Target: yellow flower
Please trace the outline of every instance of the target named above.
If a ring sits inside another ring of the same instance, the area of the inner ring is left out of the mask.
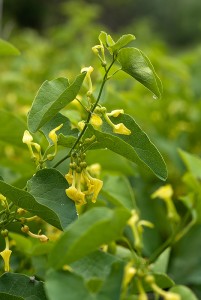
[[[122,109],[117,109],[119,110],[114,110],[109,113],[106,114],[109,116],[117,117],[121,114],[124,114],[124,110]]]
[[[93,72],[93,69],[94,71],[93,67],[89,66],[91,67],[85,67],[81,69],[81,73],[83,72],[87,72],[86,77],[86,78],[88,85],[89,89],[88,90],[87,95],[89,98],[92,94],[93,87],[92,89],[91,73]]]
[[[90,123],[95,127],[100,127],[102,124],[102,120],[100,116],[96,114],[93,114],[90,120]]]
[[[6,248],[1,252],[0,253],[0,254],[2,257],[4,261],[4,268],[5,272],[9,272],[10,268],[10,264],[9,261],[10,263],[10,258],[12,251]]]
[[[97,177],[100,175],[101,169],[101,165],[99,163],[95,163],[91,165],[86,169],[90,172],[90,174],[93,176]]]
[[[93,178],[93,180],[91,180],[91,184],[93,185],[93,193],[92,200],[91,198],[92,203],[95,203],[97,199],[99,193],[102,188],[103,184],[103,181],[99,180],[100,179]]]
[[[78,129],[81,131],[82,131],[85,125],[85,121],[83,120],[81,121],[79,121],[77,125],[78,125]]]
[[[38,161],[41,156],[41,146],[38,144],[34,142],[33,143],[33,138],[31,134],[30,134],[28,130],[25,130],[22,141],[23,143],[27,144],[29,150],[32,158],[34,159],[38,159]],[[33,145],[38,153],[36,156],[33,151],[32,147]]]
[[[169,199],[173,196],[173,190],[171,185],[169,184],[166,185],[161,187],[154,192],[151,197],[153,198],[153,199],[158,197],[164,200]]]
[[[85,194],[73,186],[72,186],[67,189],[66,190],[66,195],[78,205],[82,205],[86,203],[85,198]]]
[[[89,75],[93,72],[94,68],[91,66],[87,67],[85,67],[81,69],[81,73],[86,72],[87,72],[87,75]]]
[[[64,125],[63,124],[59,125],[59,126],[55,128],[50,131],[48,137],[49,135],[49,138],[54,142],[52,143],[57,144],[58,138],[56,132],[57,131]]]
[[[120,123],[115,125],[114,124],[113,131],[115,133],[126,135],[130,135],[131,133],[131,132],[123,123]]]
[[[33,141],[33,137],[32,136],[29,132],[28,130],[25,130],[22,141],[24,142],[22,143],[29,144]]]
[[[72,185],[73,179],[73,172],[71,168],[70,168],[68,173],[65,175],[65,179],[66,179],[69,185]]]
[[[91,201],[94,203],[96,202],[97,198],[99,193],[102,188],[104,182],[99,179],[91,177],[89,173],[85,170],[82,171],[82,176],[83,176],[87,185],[88,190],[86,191],[85,192],[86,195],[92,195]]]
[[[42,234],[43,235],[39,234],[35,234],[30,231],[28,226],[26,225],[22,227],[21,230],[22,232],[27,233],[30,237],[38,239],[42,242],[43,242],[43,243],[48,241],[49,239],[46,235]]]
[[[131,261],[128,263],[127,264],[124,269],[124,273],[123,282],[122,284],[123,288],[126,288],[129,284],[137,272],[137,271],[133,266],[133,262]]]

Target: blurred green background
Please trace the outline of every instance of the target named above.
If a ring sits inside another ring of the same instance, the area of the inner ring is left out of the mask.
[[[62,76],[72,79],[80,72],[81,67],[92,65],[98,69],[93,73],[93,79],[99,84],[100,76],[99,71],[99,65],[90,48],[98,43],[99,31],[104,30],[116,38],[125,33],[131,33],[137,36],[133,46],[141,49],[149,57],[162,81],[165,89],[161,100],[154,100],[151,93],[138,83],[129,78],[126,79],[118,75],[112,80],[105,90],[102,102],[109,109],[124,108],[125,112],[131,114],[159,149],[167,164],[169,173],[168,182],[172,184],[175,192],[175,202],[182,213],[183,208],[178,199],[187,190],[181,179],[185,171],[185,167],[178,153],[178,149],[182,149],[194,155],[201,156],[201,138],[200,134],[201,122],[201,17],[201,0],[195,0],[109,0],[68,1],[54,0],[0,0],[0,14],[1,18],[0,27],[1,37],[11,42],[21,51],[21,55],[17,57],[1,57],[0,64],[0,112],[1,121],[0,136],[0,175],[8,182],[22,188],[27,180],[34,172],[34,167],[30,161],[29,154],[26,148],[21,142],[23,132],[26,127],[26,116],[36,93],[43,81]],[[154,232],[145,232],[146,254],[150,253],[169,235],[169,226],[164,206],[158,201],[149,200],[151,193],[163,183],[149,174],[115,155],[111,157],[111,153],[105,153],[99,156],[104,172],[112,174],[122,173],[128,176],[134,188],[137,202],[141,210],[142,217],[158,223]],[[169,268],[169,273],[176,282],[190,285],[201,299],[201,268],[198,262],[201,262],[200,248],[201,244],[201,228],[198,223],[182,241],[175,246],[172,252]],[[71,104],[67,113],[74,122],[82,118]],[[97,160],[97,156],[91,153],[88,158],[91,163]]]

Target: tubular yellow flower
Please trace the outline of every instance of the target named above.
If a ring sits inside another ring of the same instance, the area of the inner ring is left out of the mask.
[[[28,130],[25,130],[22,141],[24,142],[22,143],[29,144],[33,141],[33,137],[32,136],[29,132]]]
[[[49,135],[49,137],[55,145],[56,143],[57,145],[58,138],[56,132],[57,131],[64,125],[62,124],[59,125],[59,126],[55,128],[50,131],[48,137]]]
[[[124,269],[124,274],[123,281],[122,285],[123,289],[127,287],[137,272],[137,271],[133,266],[133,262],[131,261],[128,263],[127,264]]]
[[[154,192],[151,197],[153,198],[153,199],[158,197],[164,200],[165,200],[172,197],[173,195],[173,190],[171,185],[169,184],[166,185],[161,187]]]
[[[77,125],[78,125],[78,129],[81,131],[82,131],[85,125],[85,121],[83,120],[81,121],[79,121]]]
[[[87,75],[89,75],[93,72],[94,68],[91,66],[87,67],[85,67],[81,69],[81,73],[86,72],[87,72]]]
[[[83,176],[85,181],[87,185],[88,190],[86,191],[85,192],[86,195],[92,195],[91,201],[94,203],[96,202],[97,198],[99,193],[102,188],[104,182],[99,179],[91,177],[89,173],[85,170],[82,171],[82,176]]]
[[[1,253],[0,251],[0,254],[2,257],[4,261],[4,268],[5,272],[9,272],[10,268],[10,258],[12,251],[8,249],[4,249]]]
[[[126,135],[130,135],[131,133],[131,132],[123,123],[120,123],[115,125],[114,124],[113,131],[115,133]]]
[[[93,126],[97,128],[101,126],[102,124],[102,120],[100,116],[96,114],[93,114],[90,120],[90,122]]]
[[[69,185],[71,185],[73,181],[73,176],[72,169],[70,169],[68,173],[65,175],[65,179],[66,179]]]
[[[22,227],[21,230],[22,232],[26,233],[31,237],[38,239],[42,242],[47,242],[49,239],[46,235],[42,234],[43,235],[39,234],[35,234],[30,231],[28,226],[26,225]]]
[[[5,241],[6,246],[5,249],[1,252],[0,253],[0,254],[2,257],[4,261],[4,268],[5,272],[9,272],[10,268],[10,257],[12,252],[9,248],[9,240],[6,232]]]
[[[131,134],[131,131],[122,123],[117,124],[115,125],[110,119],[107,113],[105,113],[104,116],[105,119],[108,124],[113,128],[113,132],[116,133],[120,134],[129,135]]]
[[[151,196],[152,199],[157,198],[157,197],[160,198],[165,201],[166,206],[167,208],[168,218],[173,220],[176,222],[178,222],[180,220],[180,216],[178,214],[172,199],[173,194],[173,190],[171,185],[169,184],[166,185],[161,187],[154,192]]]
[[[114,110],[109,113],[106,114],[109,116],[117,117],[121,114],[124,114],[124,110],[122,109],[117,109],[119,110]]]
[[[83,192],[79,191],[78,190],[78,189],[72,186],[67,189],[66,188],[66,193],[69,198],[74,201],[76,205],[82,205],[86,203],[85,198],[85,194]]]
[[[93,67],[89,66],[91,67],[85,67],[81,69],[81,73],[83,72],[87,72],[86,77],[86,79],[88,83],[89,88],[87,94],[87,95],[89,98],[92,94],[92,87],[91,74],[93,71],[94,70]]]

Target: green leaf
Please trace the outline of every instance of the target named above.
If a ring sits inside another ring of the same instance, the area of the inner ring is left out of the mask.
[[[124,269],[124,263],[120,261],[112,263],[111,270],[105,279],[101,288],[99,291],[96,291],[96,287],[94,287],[95,281],[102,282],[95,276],[91,281],[86,284],[86,279],[84,275],[85,274],[79,275],[73,272],[63,271],[56,271],[50,270],[47,274],[46,282],[45,283],[45,287],[49,300],[63,300],[63,295],[67,295],[70,300],[84,299],[91,300],[119,300],[122,280]],[[106,266],[102,265],[99,267],[103,268]],[[87,265],[86,268],[90,268]]]
[[[24,255],[29,255],[32,251],[33,243],[32,245],[32,240],[28,238],[21,234],[10,232],[9,233],[9,237],[13,240],[15,241],[15,245],[16,249],[22,253],[26,254]]]
[[[31,132],[35,132],[43,126],[47,122],[53,117],[63,108],[73,100],[74,100],[78,93],[80,89],[86,74],[86,72],[81,73],[83,74],[78,75],[74,82],[70,86],[67,78],[59,78],[49,81],[45,81],[40,88],[35,98],[29,113],[28,116],[28,127]]]
[[[110,47],[115,44],[115,43],[110,35],[109,36],[106,32],[102,31],[101,32],[99,36],[99,41],[103,43],[102,44],[107,48]]]
[[[136,48],[131,47],[129,48],[124,48],[119,51],[118,56],[118,60],[122,66],[122,70],[127,73],[133,77],[147,88],[154,94],[156,98],[161,98],[162,90],[162,86],[161,82],[154,69],[154,68],[151,63],[147,56],[140,50]]]
[[[8,42],[4,40],[0,39],[0,56],[15,56],[20,54],[19,50],[14,46]]]
[[[123,278],[124,270],[124,263],[120,261],[119,262],[115,262],[112,266],[111,272],[104,282],[104,283],[100,291],[97,295],[97,300],[120,300],[121,292],[121,287]]]
[[[131,130],[131,135],[116,134],[112,132],[112,127],[105,122],[103,122],[102,132],[96,130],[91,126],[89,124],[87,135],[89,136],[96,135],[97,142],[93,148],[107,148],[114,152],[121,155],[137,164],[141,165],[146,166],[158,177],[163,180],[166,180],[167,176],[167,171],[165,163],[161,155],[158,150],[150,140],[148,137],[137,124],[134,119],[130,115],[123,114],[115,118],[110,116],[111,121],[115,124],[119,123],[123,123],[127,128]]]
[[[168,272],[176,283],[187,285],[200,285],[201,279],[201,272],[200,268],[201,264],[201,251],[200,253],[201,245],[201,238],[200,240],[201,232],[201,225],[195,225],[181,240],[174,245],[174,252],[172,252]]]
[[[133,191],[127,178],[122,176],[109,176],[104,181],[104,185],[102,191],[101,189],[101,194],[105,196],[110,202],[118,206],[124,207],[128,209],[129,210],[135,209],[136,205]]]
[[[131,34],[127,34],[122,36],[121,36],[118,40],[114,45],[110,46],[110,50],[111,49],[113,53],[118,51],[119,50],[124,47],[132,41],[135,40],[135,36]]]
[[[130,214],[127,210],[120,208],[113,210],[103,207],[97,207],[99,208],[94,208],[88,211],[79,217],[79,219],[70,225],[61,237],[56,243],[51,252],[49,258],[49,262],[50,266],[56,269],[61,268],[64,264],[68,264],[77,260],[94,251],[101,245],[109,242],[119,237],[122,231],[125,226]]]
[[[11,144],[11,145],[25,148],[25,146],[22,142],[23,135],[25,130],[26,130],[26,123],[24,122],[19,118],[15,115],[9,112],[2,110],[0,110],[0,118],[2,126],[3,126],[1,130],[0,131],[0,141],[2,142]]]
[[[188,153],[180,149],[179,152],[180,155],[182,159],[190,173],[191,173],[197,178],[201,179],[201,158],[197,157],[194,155]]]
[[[181,296],[181,300],[199,300],[195,295],[188,287],[180,285],[177,285],[173,287],[169,291],[177,294]]]
[[[69,188],[68,187],[68,183],[60,172],[55,169],[44,169],[39,171],[28,181],[27,186],[27,190],[36,200],[39,203],[53,211],[56,215],[61,225],[60,228],[64,229],[68,225],[74,221],[77,217],[77,215],[74,202],[66,196],[65,189]]]
[[[21,274],[8,273],[4,273],[0,278],[0,292],[7,293],[14,296],[21,297],[20,299],[25,299],[30,300],[28,299],[41,300],[45,300],[47,299],[45,293],[43,285],[43,283],[34,279],[33,280],[29,277],[25,275]]]
[[[63,126],[57,131],[58,139],[58,144],[65,144],[65,141],[68,140],[75,141],[78,135],[79,131],[76,129],[71,129],[71,123],[69,119],[60,113],[58,113],[39,130],[43,132],[43,133],[51,145],[52,144],[53,144],[52,140],[48,136],[50,131],[54,129],[60,125],[63,124]]]
[[[45,285],[45,289],[49,300],[64,300],[65,297],[69,299],[70,300],[77,300],[79,299],[93,300],[97,299],[91,294],[89,292],[83,278],[77,274],[71,273],[67,271],[56,271],[50,270],[47,274]]]
[[[167,271],[167,269],[169,261],[170,253],[170,248],[167,248],[157,259],[154,263],[151,269],[154,272],[166,273]]]
[[[3,300],[23,300],[24,298],[16,296],[11,295],[7,293],[1,293],[0,291],[0,299]]]
[[[152,276],[153,274],[156,284],[162,289],[164,289],[171,288],[174,284],[173,280],[166,274],[164,273],[153,273]],[[142,280],[143,287],[146,292],[151,292],[152,290],[149,284],[143,279]],[[138,290],[138,285],[137,280],[134,276],[133,285],[133,293],[136,293]]]
[[[114,262],[119,261],[119,258],[108,253],[98,250],[94,252],[93,252],[86,256],[70,264],[74,272],[78,274],[83,276],[85,280],[89,280],[93,278],[99,278],[103,280],[104,279],[108,276],[111,270],[111,267]]]
[[[65,189],[68,185],[62,175],[57,170],[53,170],[60,174],[53,174],[53,176],[48,172],[47,174],[51,176],[50,184],[52,183],[51,179],[57,179],[54,183],[55,191],[59,193],[53,196],[55,196],[52,204],[46,198],[38,197],[38,191],[35,191],[37,195],[37,200],[28,192],[15,187],[8,184],[0,180],[0,192],[17,206],[23,208],[27,210],[35,215],[37,215],[50,224],[62,230],[66,225],[73,221],[73,208],[71,211],[71,204],[65,204],[71,201],[65,195],[65,203],[64,201]],[[45,196],[49,195],[47,191],[45,185],[43,191]],[[39,184],[41,183],[41,178],[39,173],[39,177],[36,175],[33,177],[39,178]],[[68,210],[65,212],[65,208],[70,207],[70,212],[68,217]],[[53,211],[55,205],[55,201],[58,207]],[[66,212],[65,221],[64,219],[64,215]],[[49,188],[54,188],[50,185]],[[30,190],[34,193],[33,189]],[[48,183],[49,181],[47,177]],[[59,198],[57,198],[59,194]]]

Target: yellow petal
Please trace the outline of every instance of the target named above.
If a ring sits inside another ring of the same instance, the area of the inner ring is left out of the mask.
[[[77,204],[82,205],[86,203],[85,198],[85,194],[82,192],[77,190],[75,187],[72,186],[67,189],[66,190],[66,195]]]
[[[102,121],[101,117],[95,114],[93,114],[90,120],[90,122],[93,126],[98,127],[100,127],[102,125]]]
[[[53,129],[49,132],[49,138],[54,142],[52,143],[56,144],[58,139],[57,136],[56,131],[57,131],[64,125],[62,124],[57,127]]]
[[[93,178],[93,181],[92,179],[91,183],[93,186],[93,196],[91,201],[94,203],[96,202],[97,198],[99,193],[102,188],[103,184],[103,181],[99,180],[100,179]]]
[[[0,253],[0,254],[2,257],[4,261],[4,268],[5,272],[9,272],[10,268],[9,262],[10,260],[10,256],[12,252],[11,250],[7,249],[6,249],[1,252]]]
[[[81,120],[83,121],[79,121],[78,124],[78,128],[80,131],[83,130],[83,129],[85,125],[85,121]]]
[[[33,140],[33,138],[31,134],[30,134],[28,130],[25,130],[23,137],[22,142],[26,144],[30,144]]]
[[[173,190],[171,185],[169,184],[164,186],[163,186],[158,189],[153,193],[151,197],[153,198],[157,198],[158,197],[165,200],[168,199],[170,199],[173,195]]]
[[[113,130],[114,133],[122,134],[126,135],[130,135],[131,133],[131,131],[122,123],[118,123],[120,124],[114,125]]]
[[[124,110],[122,109],[117,109],[119,110],[114,110],[109,113],[106,114],[109,116],[117,117],[121,114],[124,114]]]
[[[81,69],[81,73],[84,72],[86,72],[90,75],[93,71],[94,70],[93,67],[89,66],[90,67],[85,67]]]

